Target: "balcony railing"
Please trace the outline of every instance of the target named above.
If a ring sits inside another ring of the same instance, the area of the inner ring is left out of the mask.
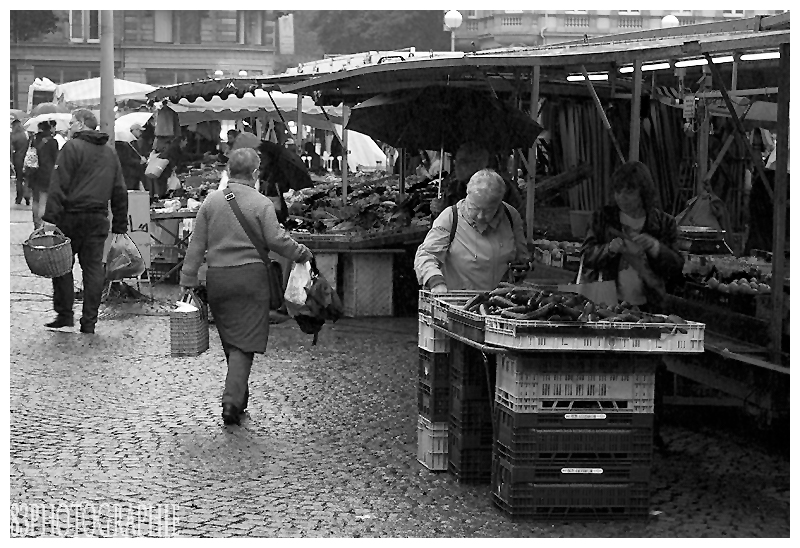
[[[626,29],[639,29],[643,27],[643,21],[641,17],[635,16],[620,16],[618,23],[619,28]]]
[[[587,16],[568,15],[565,19],[565,27],[589,27],[589,17]]]
[[[502,17],[501,22],[501,26],[506,27],[522,26],[522,16],[505,16],[507,17]]]

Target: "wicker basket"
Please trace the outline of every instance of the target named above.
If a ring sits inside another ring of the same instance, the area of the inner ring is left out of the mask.
[[[34,231],[23,244],[24,257],[29,268],[33,274],[50,278],[59,277],[71,272],[73,264],[73,254],[71,246],[71,240],[64,235],[59,229],[55,228],[52,234],[48,234],[43,227]]]
[[[171,353],[172,357],[189,356],[197,356],[209,349],[209,334],[207,305],[201,301],[195,293],[187,293],[181,300],[185,302],[190,302],[199,308],[195,311],[187,312],[181,312],[174,310],[170,312],[170,335]]]

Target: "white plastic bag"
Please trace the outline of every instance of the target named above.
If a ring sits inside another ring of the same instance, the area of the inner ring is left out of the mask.
[[[173,171],[167,181],[167,186],[168,190],[176,190],[182,188],[182,184],[180,180],[177,176],[174,171]]]
[[[136,245],[128,234],[115,234],[106,259],[106,280],[117,280],[132,277],[137,277],[143,273],[145,269],[145,264],[141,254]]]
[[[167,166],[170,160],[161,158],[158,152],[152,151],[148,158],[145,172],[145,176],[152,178],[156,178],[160,177],[163,171]]]
[[[306,303],[307,295],[306,289],[311,286],[311,266],[309,261],[302,263],[294,263],[290,274],[284,294],[284,298],[286,302],[287,310],[292,317],[296,311]]]

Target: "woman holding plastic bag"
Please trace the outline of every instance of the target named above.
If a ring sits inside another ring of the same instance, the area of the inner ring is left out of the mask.
[[[222,419],[227,424],[238,424],[249,398],[248,381],[254,353],[265,353],[269,332],[269,318],[270,298],[267,267],[258,248],[262,251],[270,250],[293,261],[302,263],[311,260],[313,254],[307,247],[294,241],[278,223],[272,201],[258,192],[254,187],[258,177],[260,160],[253,149],[241,149],[231,152],[227,167],[228,185],[225,191],[209,193],[197,213],[196,224],[181,273],[181,287],[192,288],[198,286],[197,272],[205,256],[208,265],[207,284],[208,303],[218,329],[228,365],[222,401]]]

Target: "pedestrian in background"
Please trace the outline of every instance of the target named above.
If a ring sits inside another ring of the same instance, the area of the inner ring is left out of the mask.
[[[38,158],[38,169],[34,170],[27,178],[32,196],[32,216],[35,229],[42,228],[42,219],[47,201],[51,178],[59,151],[57,142],[51,132],[52,127],[49,121],[42,121],[37,125],[38,131],[32,141],[32,146],[36,149]]]
[[[270,295],[267,268],[225,196],[232,193],[245,221],[259,240],[257,244],[293,261],[302,263],[311,260],[313,254],[307,247],[294,241],[278,223],[272,201],[254,188],[259,175],[260,158],[253,149],[243,148],[230,152],[227,168],[229,179],[226,191],[209,193],[197,213],[196,224],[181,273],[181,286],[191,288],[199,286],[197,274],[204,257],[208,265],[206,286],[208,302],[220,336],[228,367],[222,399],[222,417],[225,424],[238,424],[249,399],[248,381],[255,353],[265,353],[269,332]]]
[[[16,183],[16,193],[15,204],[19,205],[24,198],[26,205],[30,205],[30,188],[26,185],[24,173],[24,160],[29,144],[27,133],[24,129],[20,120],[12,115],[10,140],[11,150],[11,162],[14,168]]]
[[[116,234],[125,234],[128,229],[128,197],[120,163],[114,150],[107,146],[109,135],[96,130],[97,121],[91,110],[80,109],[73,111],[70,123],[70,139],[60,152],[54,169],[43,220],[54,224],[70,239],[73,253],[77,254],[83,276],[83,303],[80,332],[94,334],[104,282],[103,255],[104,244],[109,232],[108,210],[110,201],[112,214],[111,231]],[[73,311],[74,297],[73,274],[71,269],[67,274],[53,279],[53,303],[57,318],[45,326],[53,328],[74,326]]]

